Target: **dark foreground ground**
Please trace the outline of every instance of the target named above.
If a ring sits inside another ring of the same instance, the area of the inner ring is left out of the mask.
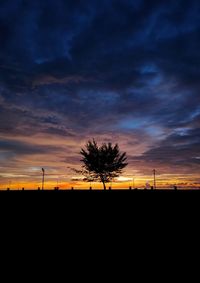
[[[0,211],[4,211],[0,215],[3,217],[10,214],[18,219],[29,217],[31,213],[32,215],[39,214],[44,222],[48,219],[55,219],[59,220],[64,215],[66,228],[68,221],[75,216],[81,219],[92,219],[99,215],[99,216],[109,218],[112,224],[113,219],[121,219],[123,222],[123,215],[127,216],[131,215],[132,219],[132,226],[141,214],[145,214],[145,217],[150,219],[155,218],[159,220],[163,213],[167,215],[171,214],[177,211],[178,217],[182,218],[184,213],[186,218],[188,213],[192,213],[199,216],[200,210],[199,202],[200,198],[200,190],[182,190],[110,190],[105,191],[101,190],[61,190],[27,191],[29,190],[21,191],[0,191]],[[181,220],[178,218],[177,223]]]

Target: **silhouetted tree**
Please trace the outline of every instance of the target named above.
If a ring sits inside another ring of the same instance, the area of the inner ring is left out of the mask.
[[[127,161],[126,153],[120,153],[118,143],[114,146],[110,143],[106,144],[102,144],[102,146],[98,146],[95,140],[87,142],[85,149],[81,149],[80,155],[84,158],[81,160],[84,164],[81,171],[76,171],[83,174],[85,178],[84,180],[89,182],[94,181],[99,181],[103,183],[104,190],[106,190],[106,183],[110,182],[121,174],[123,169],[129,164],[125,162]]]

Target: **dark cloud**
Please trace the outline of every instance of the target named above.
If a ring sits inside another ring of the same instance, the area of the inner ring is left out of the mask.
[[[113,131],[120,132],[130,138],[129,133],[138,136],[137,142],[144,136],[152,148],[139,158],[145,162],[151,161],[154,156],[164,164],[193,164],[198,166],[198,157],[200,98],[199,68],[200,62],[200,23],[199,19],[200,5],[199,0],[160,1],[139,0],[135,1],[127,0],[82,0],[76,1],[68,0],[46,1],[2,0],[0,4],[0,129],[2,136],[33,136],[38,134],[75,138],[97,132],[105,137],[105,133],[109,134]],[[7,151],[22,153],[19,145],[12,148],[7,145]],[[187,136],[183,136],[178,132],[187,128]],[[187,138],[187,145],[183,144]],[[168,156],[174,156],[171,160]],[[5,144],[0,145],[5,148]]]
[[[8,152],[13,154],[14,155],[30,155],[41,154],[52,153],[57,149],[58,151],[58,148],[51,146],[38,146],[34,144],[27,143],[19,141],[9,140],[1,140],[0,143],[0,152]]]
[[[200,128],[188,129],[183,129],[177,130],[177,132],[169,136],[161,142],[156,146],[146,152],[141,156],[132,159],[132,161],[138,165],[142,165],[143,169],[149,171],[149,168],[158,168],[160,173],[176,173],[181,172],[187,174],[189,173],[198,174],[200,167]]]

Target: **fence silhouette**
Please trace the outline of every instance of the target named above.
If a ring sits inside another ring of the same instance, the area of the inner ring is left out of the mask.
[[[107,188],[106,192],[111,191],[167,191],[171,190],[169,191],[190,190],[200,190],[200,188],[196,187],[181,187],[173,186],[166,188],[160,188],[154,189],[153,185],[151,188],[140,187],[136,188],[130,186],[126,188],[115,188],[111,187]],[[0,188],[0,191],[9,191],[7,192],[14,191],[45,191],[43,192],[48,191],[105,191],[102,189],[94,188],[92,187],[84,188],[73,187],[73,186],[70,188],[61,188],[57,186],[56,187],[48,189],[46,189],[42,190],[39,186],[37,189],[29,189],[23,188],[25,187],[19,189],[5,188]]]

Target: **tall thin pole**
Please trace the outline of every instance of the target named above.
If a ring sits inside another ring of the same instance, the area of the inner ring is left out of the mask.
[[[42,170],[42,174],[43,172],[42,177],[42,190],[44,190],[44,181],[45,171],[43,167]]]
[[[153,172],[154,178],[154,189],[156,189],[156,170],[154,168]]]
[[[135,179],[133,177],[133,190],[135,187]]]

